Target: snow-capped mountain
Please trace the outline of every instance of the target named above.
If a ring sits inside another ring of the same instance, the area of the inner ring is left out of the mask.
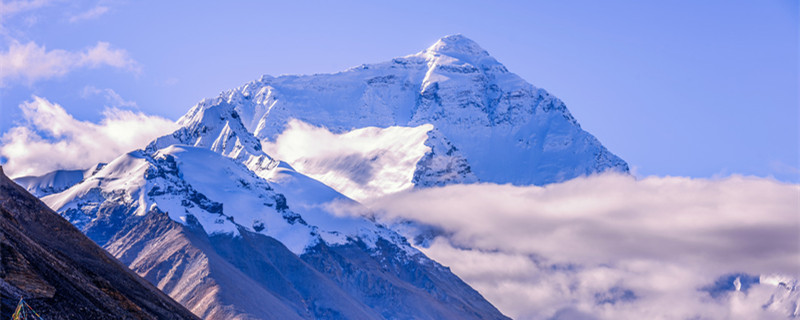
[[[140,150],[120,156],[83,181],[60,193],[44,196],[44,201],[121,261],[200,317],[208,319],[300,319],[304,318],[349,319],[411,318],[418,319],[462,318],[505,318],[500,312],[446,268],[431,260],[412,247],[398,234],[352,212],[343,212],[335,207],[352,208],[357,203],[321,183],[296,172],[283,163],[269,168],[269,180],[257,175],[246,166],[255,154],[242,157],[204,147],[175,144],[156,150],[154,141],[151,152]],[[213,127],[225,120],[214,116],[216,124],[206,124]]]
[[[370,219],[356,201],[412,188],[481,181],[522,184],[543,184],[607,170],[628,171],[627,164],[604,148],[593,136],[582,130],[561,101],[514,75],[471,40],[459,35],[446,37],[421,53],[327,75],[266,77],[198,104],[179,120],[180,129],[82,175],[49,182],[48,178],[26,178],[26,186],[41,189],[46,203],[132,269],[199,316],[209,319],[298,318],[396,319],[505,318],[496,308],[448,270],[410,246],[402,236]]]
[[[220,106],[233,107],[245,128],[268,146],[278,143],[267,151],[276,158],[287,161],[300,171],[358,200],[413,187],[482,181],[486,182],[541,185],[608,170],[628,172],[627,164],[602,146],[596,138],[582,129],[561,101],[544,90],[535,87],[508,70],[473,41],[460,34],[443,38],[422,52],[381,63],[364,65],[334,74],[271,77],[267,76],[202,102],[179,121],[183,124],[193,123],[199,111]],[[378,174],[383,158],[394,160],[390,151],[396,149],[395,142],[414,140],[422,130],[432,133],[414,146],[409,146],[404,154],[413,154],[417,160],[397,168],[389,174]],[[303,143],[317,143],[319,135],[303,136],[302,127],[322,127],[328,132],[330,146],[342,147],[349,153],[321,154],[312,148],[305,148]],[[385,143],[364,148],[348,148],[348,138],[364,129],[372,130],[374,136],[395,135],[396,139],[381,139]],[[203,143],[220,140],[213,136]],[[286,142],[294,145],[287,149]]]

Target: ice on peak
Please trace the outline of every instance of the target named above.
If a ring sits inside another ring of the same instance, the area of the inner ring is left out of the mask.
[[[489,55],[490,54],[474,41],[460,34],[446,36],[440,39],[435,43],[419,54],[429,59],[433,59],[438,64],[444,63],[451,64],[450,58],[471,64],[475,66],[490,65],[500,64],[496,60]]]
[[[453,55],[453,54],[461,56],[484,57],[489,56],[488,52],[481,47],[474,41],[460,34],[456,34],[454,35],[449,35],[442,38],[424,51],[426,52],[436,54]]]

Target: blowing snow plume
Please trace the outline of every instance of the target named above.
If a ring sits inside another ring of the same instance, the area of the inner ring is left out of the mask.
[[[573,319],[577,317],[609,319],[665,318],[758,319],[782,318],[797,314],[798,293],[796,280],[800,274],[800,220],[797,214],[800,207],[800,186],[765,179],[735,176],[719,180],[674,177],[635,179],[627,175],[603,174],[540,187],[486,184],[458,185],[399,193],[368,203],[385,219],[408,219],[438,228],[441,232],[423,252],[450,267],[454,272],[478,290],[502,311],[516,319]]]

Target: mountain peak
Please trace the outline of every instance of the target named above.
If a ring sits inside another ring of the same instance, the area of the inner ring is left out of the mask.
[[[433,54],[439,54],[446,55],[458,58],[469,57],[487,57],[489,56],[488,52],[478,45],[477,43],[461,34],[455,34],[453,35],[449,35],[442,38],[425,50],[426,53]]]

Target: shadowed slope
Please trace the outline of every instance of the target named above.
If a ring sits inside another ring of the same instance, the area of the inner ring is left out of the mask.
[[[0,318],[6,319],[10,317],[18,300],[22,296],[44,319],[197,319],[194,315],[154,287],[133,273],[36,198],[5,176],[0,167],[0,293],[2,305]]]

